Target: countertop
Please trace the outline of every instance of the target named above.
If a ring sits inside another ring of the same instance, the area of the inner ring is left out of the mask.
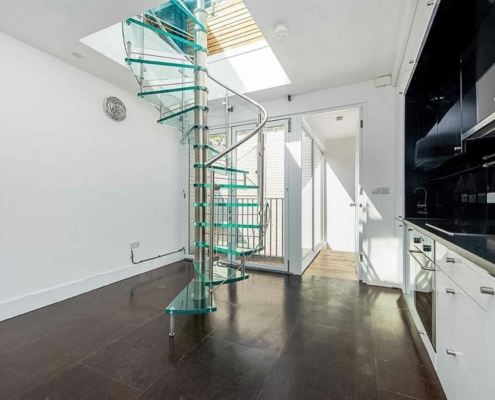
[[[425,225],[428,223],[440,222],[438,219],[417,219],[407,218],[402,220],[405,224],[414,228],[438,242],[489,272],[493,276],[495,276],[495,236],[467,236],[457,235],[451,236]]]

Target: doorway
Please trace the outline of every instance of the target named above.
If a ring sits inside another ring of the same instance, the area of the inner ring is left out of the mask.
[[[264,246],[262,250],[250,256],[246,261],[246,267],[288,273],[288,263],[286,255],[288,238],[286,234],[288,214],[288,204],[286,196],[287,180],[287,152],[285,144],[287,140],[288,130],[288,118],[274,121],[269,121],[263,130],[265,135],[265,159],[270,161],[265,163],[264,169],[265,181],[265,199],[268,204],[268,213],[269,223],[265,235]],[[228,213],[228,216],[222,214],[222,219],[246,226],[258,224],[257,189],[235,189],[231,188],[218,190],[218,202],[246,204],[245,206],[232,209],[225,207],[220,208],[222,213]],[[238,147],[231,156],[231,163],[234,168],[249,172],[245,176],[245,185],[259,185],[258,176],[258,139],[257,135]],[[261,229],[249,227],[227,227],[216,229],[216,235],[219,242],[239,248],[251,249],[256,247],[260,239]],[[209,131],[209,145],[220,151],[242,139],[256,127],[255,123],[231,125],[226,133],[225,127],[212,127]],[[189,226],[189,248],[192,255],[194,247],[194,218],[193,195],[190,199]],[[234,255],[218,254],[221,259],[236,262],[243,261]],[[194,156],[191,150],[190,162],[191,182],[194,182],[193,170]],[[233,176],[228,174],[223,177],[233,183]],[[194,189],[190,183],[190,194]]]
[[[359,257],[361,245],[360,240],[360,198],[360,148],[362,124],[362,108],[355,107],[316,114],[303,117],[303,145],[304,149],[304,131],[306,131],[324,147],[321,171],[323,178],[323,209],[320,218],[315,214],[314,223],[319,219],[324,232],[324,244],[316,257],[307,269],[305,274],[359,281]]]

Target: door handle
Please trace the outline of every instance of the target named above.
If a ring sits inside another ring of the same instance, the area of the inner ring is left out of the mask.
[[[483,294],[495,295],[495,291],[494,288],[490,287],[481,286],[480,288],[480,292]]]
[[[454,356],[456,356],[456,351],[452,349],[446,349],[446,353],[449,355]]]
[[[350,203],[351,208],[352,207],[355,207],[357,205],[354,203]]]
[[[446,293],[451,294],[455,294],[455,289],[447,288],[446,289]]]

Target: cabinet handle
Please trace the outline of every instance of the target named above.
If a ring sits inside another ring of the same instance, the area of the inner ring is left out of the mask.
[[[403,227],[402,223],[401,225],[400,223],[399,227]]]
[[[409,64],[414,64],[414,60],[409,60]]]
[[[455,294],[455,289],[450,288],[446,288],[446,293],[451,294]]]
[[[495,295],[495,291],[494,288],[490,287],[481,286],[480,288],[480,292],[483,294]]]
[[[435,4],[435,1],[428,1],[427,4],[427,6],[431,6]]]
[[[455,258],[449,257],[447,257],[446,260],[447,263],[455,263]]]
[[[451,349],[446,349],[446,353],[449,355],[454,356],[456,356],[456,351]]]
[[[434,272],[437,270],[434,268],[429,268],[425,266],[419,261],[417,257],[414,256],[414,253],[419,253],[424,254],[420,251],[416,250],[408,250],[408,251],[410,254],[416,261],[419,265],[421,269],[432,272]]]
[[[412,232],[414,230],[412,229],[408,229],[409,232]]]
[[[425,333],[426,332],[422,330],[418,330],[418,331],[420,335],[424,335]]]

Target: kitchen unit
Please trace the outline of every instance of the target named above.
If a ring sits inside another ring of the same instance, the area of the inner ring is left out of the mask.
[[[452,236],[434,231],[426,220],[404,220],[407,237],[407,247],[405,296],[414,321],[437,372],[448,399],[473,400],[495,398],[495,384],[491,366],[495,361],[495,287],[495,264],[485,259],[482,267],[471,260],[478,260],[479,254],[462,249],[463,256],[455,251],[459,249]],[[480,243],[485,242],[484,252],[492,252],[491,259],[495,258],[495,236],[488,241],[479,235],[476,248],[484,248]]]
[[[413,26],[423,26],[425,34],[421,37],[411,30],[397,85],[400,97],[398,113],[403,119],[403,126],[399,125],[398,158],[397,168],[403,172],[398,179],[396,236],[401,244],[404,282],[402,288],[411,314],[448,398],[458,400],[495,399],[495,383],[492,366],[495,362],[495,242],[495,0],[442,0],[423,2],[418,0]]]

